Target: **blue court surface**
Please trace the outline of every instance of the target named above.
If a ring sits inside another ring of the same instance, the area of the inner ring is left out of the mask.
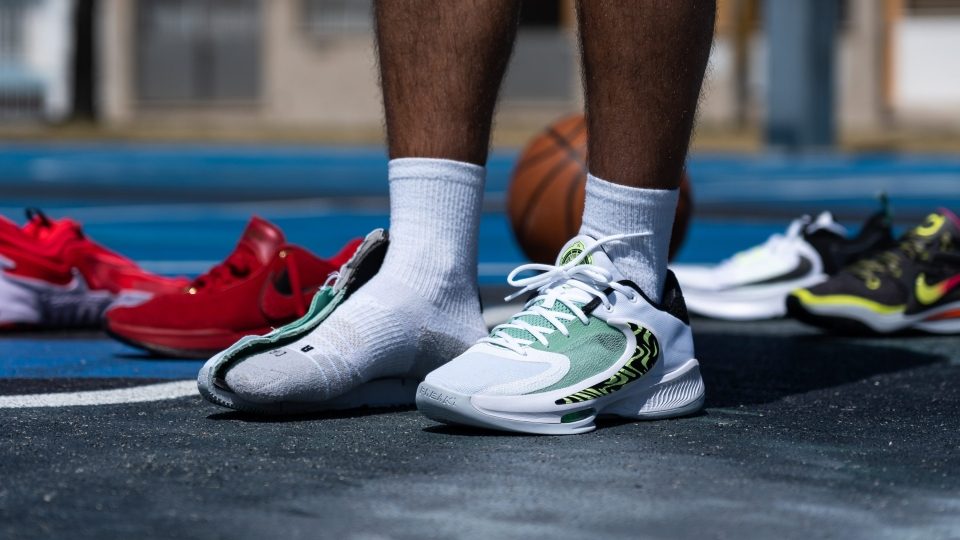
[[[376,227],[388,227],[386,158],[381,148],[342,148],[104,144],[78,144],[65,146],[8,145],[0,150],[0,213],[14,220],[22,220],[24,206],[40,207],[55,217],[69,216],[81,222],[91,237],[159,273],[197,275],[224,258],[231,250],[250,215],[257,214],[279,224],[290,240],[323,256],[335,253],[345,242]],[[960,208],[960,157],[871,155],[855,157],[836,155],[814,157],[695,155],[687,165],[694,185],[695,215],[679,262],[716,262],[785,229],[791,218],[828,209],[852,228],[878,206],[877,195],[883,191],[890,197],[898,223],[909,225],[937,207]],[[185,378],[194,376],[198,363],[141,358],[136,351],[99,337],[64,343],[33,337],[0,344],[0,377],[120,377]],[[479,273],[482,286],[504,285],[507,272],[524,261],[502,208],[517,152],[501,151],[490,158],[479,254]]]
[[[152,357],[93,332],[4,334],[0,339],[0,537],[114,537],[249,538],[334,536],[372,538],[392,529],[398,537],[552,538],[574,536],[729,538],[960,538],[959,346],[955,337],[863,338],[825,335],[790,321],[743,324],[698,320],[693,322],[708,392],[707,411],[695,418],[638,424],[613,424],[581,438],[529,438],[442,428],[411,411],[325,415],[267,422],[202,403],[191,383],[164,388],[159,404],[120,400],[94,407],[2,407],[4,399],[25,394],[72,395],[75,391],[194,379],[201,362]],[[278,223],[290,241],[329,256],[348,240],[389,224],[385,156],[381,148],[133,144],[67,144],[0,146],[0,214],[22,222],[24,207],[40,207],[52,216],[78,219],[92,238],[160,273],[197,275],[228,255],[251,214]],[[716,262],[783,230],[798,215],[828,210],[852,229],[878,207],[877,195],[888,194],[898,228],[909,226],[939,206],[960,210],[960,156],[842,155],[813,156],[697,154],[689,161],[696,211],[679,261]],[[491,157],[479,253],[481,287],[500,293],[508,271],[524,261],[502,209],[516,151],[498,151]]]

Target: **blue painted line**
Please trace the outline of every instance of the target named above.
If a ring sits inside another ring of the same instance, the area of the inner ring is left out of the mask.
[[[103,377],[193,379],[203,362],[199,361],[152,359],[134,349],[108,339],[51,340],[16,337],[0,337],[0,378],[42,378]],[[714,263],[730,256],[737,251],[762,243],[772,234],[784,231],[788,224],[784,222],[735,222],[716,220],[694,220],[677,262],[698,263]],[[513,242],[512,234],[502,216],[493,215],[487,218],[501,225],[498,229],[485,222],[486,230],[497,232],[482,236],[480,246],[481,260],[510,260],[521,265],[522,257]],[[146,230],[131,233],[125,226],[97,226],[97,232],[142,254],[157,253],[147,248],[135,247]],[[242,221],[220,224],[204,231],[202,245],[208,240],[216,242],[225,255],[242,227]],[[314,239],[315,243],[323,245],[312,233],[315,224],[311,221],[300,223],[287,223],[279,220],[292,239]],[[184,255],[181,245],[171,243],[163,248],[173,254]],[[505,284],[504,278],[482,279],[482,284]],[[208,254],[216,258],[218,253],[210,254],[197,247],[190,254]],[[340,216],[332,219],[351,221],[364,218]],[[188,223],[178,234],[186,235],[191,228]],[[854,229],[859,224],[844,223]],[[333,250],[320,250],[326,255]]]
[[[131,348],[108,339],[52,339],[0,338],[0,378],[104,378],[108,377],[131,378],[189,379],[196,377],[203,361],[152,359]]]
[[[237,145],[96,144],[6,145],[0,149],[0,186],[36,191],[33,203],[41,201],[46,205],[79,205],[108,200],[114,205],[145,200],[186,201],[196,197],[234,199],[266,199],[279,197],[385,195],[387,158],[382,148]],[[960,156],[876,154],[856,155],[827,154],[811,156],[698,154],[690,157],[688,168],[694,181],[696,199],[704,204],[731,202],[794,205],[808,203],[831,205],[826,209],[870,205],[877,192],[886,190],[897,203],[931,208],[939,204],[960,207]],[[504,194],[518,153],[514,150],[494,151],[488,163],[488,194]],[[0,202],[11,204],[30,203],[31,195],[21,195]]]
[[[16,186],[22,195],[0,197],[3,214],[21,221],[19,206],[43,204],[55,218],[64,215],[59,209],[86,209],[85,231],[97,241],[135,259],[164,262],[221,260],[231,251],[251,212],[257,212],[281,226],[290,240],[322,256],[331,256],[349,239],[388,224],[386,209],[352,211],[330,207],[292,211],[281,206],[224,207],[216,204],[187,211],[178,205],[204,193],[211,200],[230,200],[236,194],[272,200],[339,195],[386,195],[386,160],[382,149],[242,146],[120,145],[111,143],[78,145],[7,145],[0,149],[0,192]],[[728,156],[694,155],[689,165],[698,204],[770,205],[797,214],[825,209],[875,208],[874,194],[880,187],[890,192],[895,208],[934,208],[940,204],[960,210],[960,156],[867,156]],[[109,339],[54,340],[0,336],[0,377],[103,377],[194,378],[201,362],[152,359]],[[786,229],[788,220],[747,221],[694,218],[678,262],[717,262]],[[509,268],[524,262],[505,215],[490,212],[481,219],[479,263]],[[490,159],[487,193],[503,196],[517,153],[500,151]],[[169,205],[131,211],[129,204],[157,204],[156,193],[167,197]],[[504,284],[504,276],[483,276],[481,284]],[[123,218],[123,211],[137,212],[136,217]],[[859,223],[844,223],[856,231]]]
[[[94,223],[83,226],[85,233],[94,240],[135,260],[162,261],[222,261],[231,252],[240,236],[247,221],[247,217],[229,217],[222,219],[198,219],[191,221],[168,221],[159,215],[155,221],[140,221],[133,223]],[[361,237],[374,228],[389,226],[388,213],[375,213],[355,214],[344,211],[316,217],[290,218],[268,213],[263,215],[282,228],[289,242],[299,245],[322,257],[334,256],[350,239]],[[480,264],[516,266],[526,261],[515,240],[505,215],[498,213],[487,213],[481,219],[479,259]],[[482,284],[503,283],[506,273],[502,276],[482,276]],[[58,212],[52,211],[50,216],[61,217]]]
[[[739,252],[763,243],[772,235],[785,233],[790,224],[790,220],[774,221],[739,221],[712,219],[700,219],[695,217],[692,221],[685,241],[675,261],[679,263],[714,264],[726,259]],[[859,231],[862,223],[855,222],[839,221],[851,235]],[[895,234],[900,234],[902,228],[895,228]]]
[[[686,239],[676,259],[677,263],[696,263],[710,264],[719,262],[741,251],[763,243],[773,234],[782,233],[787,229],[789,222],[737,222],[713,220],[694,219],[691,223]]]
[[[89,144],[84,145],[8,145],[0,149],[0,185],[16,186],[33,185],[54,195],[57,190],[81,188],[93,194],[102,193],[103,189],[117,188],[111,197],[129,194],[135,198],[138,192],[159,189],[188,200],[191,193],[202,192],[215,194],[219,192],[230,197],[261,195],[268,197],[282,195],[384,195],[387,191],[386,174],[388,158],[381,148],[353,148],[190,145]],[[488,161],[489,180],[487,186],[488,191],[504,191],[515,157],[515,152],[495,152]],[[72,197],[81,201],[84,197],[81,193]]]

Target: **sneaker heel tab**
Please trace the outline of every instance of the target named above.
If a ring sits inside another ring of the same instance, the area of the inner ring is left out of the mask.
[[[338,253],[331,257],[328,261],[334,267],[338,268],[344,264],[352,258],[362,244],[363,242],[363,238],[353,238],[342,247]]]
[[[25,212],[27,222],[31,222],[35,220],[39,221],[43,226],[48,227],[51,225],[51,221],[44,212],[40,209],[36,207],[26,207]]]
[[[668,269],[662,296],[662,309],[687,325],[690,325],[689,313],[684,300],[682,290],[679,281],[673,271]]]
[[[675,274],[672,270],[668,268],[667,270],[666,277],[664,283],[664,293],[671,290],[675,289],[679,292],[680,288],[680,284],[678,279]]]
[[[346,289],[344,300],[379,272],[385,258],[389,244],[388,235],[383,229],[377,229],[369,234],[353,256],[341,269],[336,289]]]
[[[382,228],[376,228],[366,235],[363,241],[368,242],[374,243],[387,242],[389,241],[389,233],[386,229]]]
[[[650,305],[659,310],[674,316],[689,325],[687,310],[680,289],[679,282],[673,272],[668,269],[660,302],[652,300],[635,282],[628,280],[619,281],[620,284],[628,286],[634,290]],[[675,306],[679,298],[679,306]]]

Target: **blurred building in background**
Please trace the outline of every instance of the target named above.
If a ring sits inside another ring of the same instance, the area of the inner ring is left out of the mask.
[[[360,0],[100,0],[97,18],[101,48],[99,118],[108,123],[148,122],[153,123],[209,122],[233,125],[266,124],[297,128],[317,127],[339,129],[379,127],[382,121],[372,34],[372,1]],[[516,65],[504,89],[505,105],[519,105],[519,111],[545,107],[551,114],[576,107],[577,97],[574,46],[569,32],[571,12],[557,2],[531,2],[525,11],[524,28],[516,54]]]
[[[159,126],[346,131],[380,130],[382,116],[374,55],[371,0],[0,0],[0,124],[36,120],[55,123],[72,118],[90,119],[103,126],[135,128]],[[960,42],[960,0],[837,0],[839,23],[835,44],[835,109],[840,130],[874,130],[899,126],[960,132]],[[582,106],[572,0],[525,2],[517,46],[503,92],[499,124],[540,124]],[[740,129],[763,122],[767,105],[768,43],[776,37],[765,33],[763,0],[720,0],[717,33],[701,113],[701,125],[709,129]]]
[[[74,54],[72,14],[73,3],[69,1],[47,0],[1,0],[0,5],[0,122],[41,118],[53,121],[61,121],[67,118],[73,107],[71,85]]]

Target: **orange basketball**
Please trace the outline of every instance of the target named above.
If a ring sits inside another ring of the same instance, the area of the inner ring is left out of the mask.
[[[579,229],[584,206],[586,175],[587,129],[583,114],[576,114],[557,121],[532,139],[524,149],[514,170],[507,196],[507,211],[516,239],[528,258],[535,262],[553,263],[560,249]],[[692,196],[689,178],[684,170],[680,185],[679,201],[671,238],[669,257],[673,258],[685,238],[692,211]]]

